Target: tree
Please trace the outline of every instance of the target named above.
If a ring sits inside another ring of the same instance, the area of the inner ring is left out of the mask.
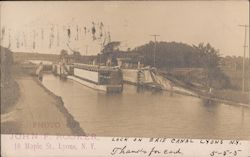
[[[111,42],[105,45],[102,51],[103,54],[108,53],[112,53],[118,49],[119,49],[120,43],[119,41],[113,41],[115,42]]]
[[[204,43],[200,43],[198,46],[194,46],[194,48],[198,51],[199,55],[199,59],[202,61],[201,64],[201,65],[204,69],[206,73],[207,81],[206,83],[208,87],[220,88],[227,87],[229,84],[229,80],[226,76],[221,70],[219,66],[220,60],[220,56],[219,51],[214,48],[208,43],[205,46]]]
[[[192,75],[194,79],[187,79],[187,75],[179,77],[183,80],[190,81],[192,84],[196,79],[199,83],[208,87],[221,88],[229,86],[229,79],[224,74],[221,70],[219,65],[221,58],[219,54],[219,51],[212,47],[209,43],[205,45],[202,43],[197,46],[191,46],[187,44],[183,43],[171,42],[156,42],[156,68],[163,70],[172,71],[176,68],[196,68],[203,69],[201,75],[198,70]],[[138,47],[127,53],[137,53],[144,57],[144,65],[154,66],[154,42],[150,42],[146,44]]]
[[[198,54],[195,49],[191,46],[186,44],[174,42],[157,42],[156,45],[156,57],[155,55],[156,61],[156,67],[160,69],[170,69],[177,68],[196,67],[200,67],[199,59],[198,58]],[[148,43],[144,45],[138,47],[131,51],[132,53],[135,52],[140,54],[140,56],[143,56],[144,60],[144,64],[147,65],[154,66],[154,49],[155,43],[151,41],[151,42]]]

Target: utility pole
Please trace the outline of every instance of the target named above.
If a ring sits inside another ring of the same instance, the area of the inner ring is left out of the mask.
[[[100,43],[101,49],[100,47],[99,60],[99,69],[101,65],[101,56],[102,52],[101,54],[103,47],[102,43]]]
[[[86,45],[85,48],[86,48],[85,51],[86,54],[85,55],[89,54],[88,53],[88,45]]]
[[[60,45],[60,34],[58,25],[56,25],[57,29],[57,47],[61,46]]]
[[[161,35],[154,34],[149,36],[153,36],[154,38],[154,67],[156,67],[156,45],[157,37]]]
[[[250,26],[246,25],[239,25],[240,27],[244,27],[245,29],[244,44],[243,48],[244,46],[243,60],[243,65],[242,80],[242,92],[245,92],[245,63],[246,49],[247,47],[246,42],[247,38],[246,40],[247,36],[247,28]],[[249,59],[250,57],[250,51],[249,53]],[[250,58],[249,60],[249,66],[250,64]]]

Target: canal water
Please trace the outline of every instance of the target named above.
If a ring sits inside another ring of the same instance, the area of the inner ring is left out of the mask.
[[[167,137],[190,138],[199,138],[250,139],[250,108],[246,107],[223,104],[213,103],[208,104],[204,101],[198,98],[176,94],[171,94],[168,92],[144,91],[138,91],[136,87],[131,85],[124,85],[124,93],[111,95],[101,92],[92,89],[71,80],[62,80],[50,74],[46,74],[43,78],[43,84],[51,91],[57,95],[62,97],[65,106],[87,134],[94,134],[98,136],[119,136],[142,137]]]

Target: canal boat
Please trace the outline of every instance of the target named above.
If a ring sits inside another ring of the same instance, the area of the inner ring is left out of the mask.
[[[145,67],[142,63],[142,58],[138,57],[137,59],[131,58],[116,58],[118,67],[121,67],[123,75],[123,80],[126,84],[127,83],[141,87],[151,89],[155,89],[159,90],[163,89],[163,87],[161,83],[159,83],[159,82],[156,75],[156,68],[151,68],[153,67],[147,66]]]
[[[77,63],[75,63],[70,67],[73,68],[73,73],[72,75],[68,75],[67,78],[78,82],[82,84],[91,88],[109,93],[118,93],[122,92],[123,88],[123,79],[121,70],[117,67],[100,66],[94,65],[83,64]]]

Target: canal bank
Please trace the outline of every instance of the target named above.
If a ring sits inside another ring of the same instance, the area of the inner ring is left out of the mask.
[[[85,135],[83,130],[64,106],[62,99],[51,92],[44,87],[37,79],[26,72],[22,73],[25,69],[16,67],[15,71],[19,71],[15,75],[15,79],[19,87],[20,94],[16,104],[11,107],[7,113],[1,114],[1,132],[4,134],[14,133],[17,134],[35,134],[58,135]],[[11,95],[8,96],[11,97]]]
[[[220,103],[231,104],[229,105],[243,106],[250,107],[250,93],[249,91],[245,92],[238,91],[230,89],[223,89],[221,90],[217,89],[213,89],[211,93],[209,93],[209,90],[204,88],[199,88],[189,83],[186,83],[177,79],[174,77],[169,75],[165,72],[164,71],[160,71],[160,74],[166,79],[170,80],[176,86],[192,92],[196,94],[188,94],[184,92],[179,92],[179,94],[182,94],[196,97],[207,100],[208,101],[212,101]]]

